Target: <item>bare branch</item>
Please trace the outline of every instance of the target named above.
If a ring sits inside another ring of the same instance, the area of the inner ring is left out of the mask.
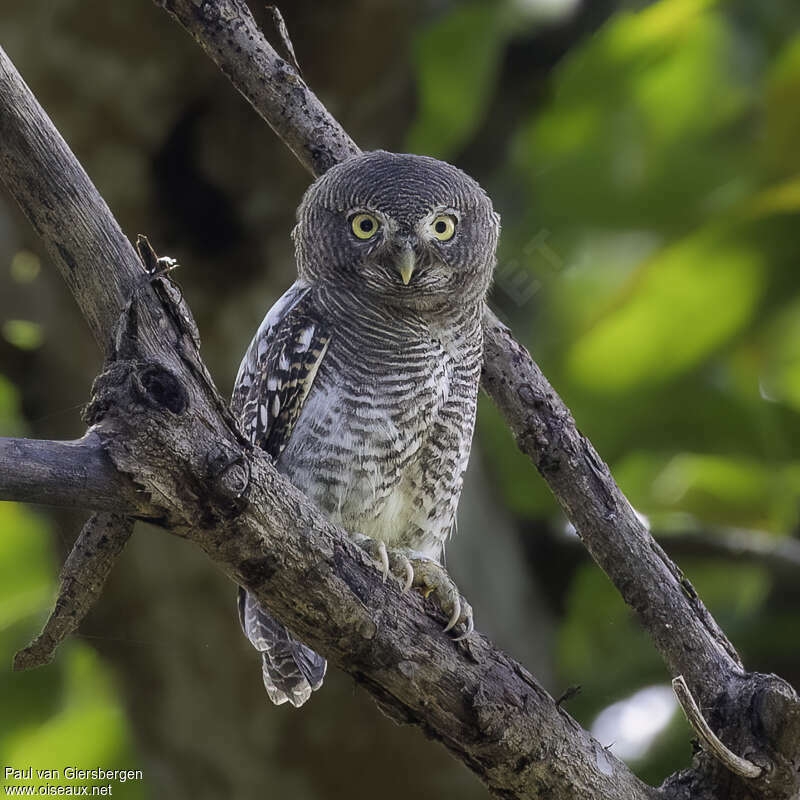
[[[673,674],[683,674],[704,699],[718,694],[720,684],[744,673],[738,655],[698,597],[694,589],[645,528],[589,441],[579,432],[570,413],[524,348],[514,341],[506,327],[490,314],[485,319],[486,342],[483,386],[503,412],[521,450],[529,456],[542,474],[596,562],[604,569],[650,633]]]
[[[750,761],[735,754],[720,740],[712,730],[703,716],[682,675],[673,679],[672,684],[673,690],[692,728],[698,736],[702,746],[724,765],[729,770],[740,777],[752,779],[757,778],[762,774],[764,770]]]
[[[278,6],[273,5],[266,8],[272,16],[274,26],[280,38],[281,42],[289,61],[299,75],[302,74],[289,33],[282,14]]]
[[[796,571],[800,566],[800,540],[787,535],[778,535],[767,531],[709,526],[704,528],[675,530],[671,529],[663,532],[655,531],[655,535],[668,550],[706,554],[725,555],[735,558],[745,558],[766,563],[776,568]]]
[[[102,446],[96,434],[90,432],[80,440],[68,442],[5,438],[0,438],[0,500],[11,500],[63,507],[131,514],[140,517],[158,517],[160,513],[126,476],[119,473]]]
[[[155,0],[156,4],[168,11],[197,42],[309,171],[318,176],[335,164],[358,152],[358,147],[307,86],[294,67],[278,55],[264,37],[243,0],[227,0],[223,3],[188,0]]]
[[[15,670],[23,670],[45,665],[53,660],[56,648],[70,634],[76,630],[82,620],[100,596],[110,571],[116,562],[133,530],[133,520],[113,514],[92,514],[82,530],[62,568],[57,599],[53,610],[40,634],[25,648],[16,654],[13,665]]]
[[[605,465],[587,439],[580,434],[571,415],[528,354],[489,311],[484,318],[485,344],[483,386],[502,411],[522,450],[531,457],[595,559],[635,611],[674,674],[683,673],[696,696],[719,713],[734,730],[746,727],[742,713],[751,698],[763,695],[778,698],[773,704],[794,720],[799,704],[795,691],[783,681],[776,691],[773,677],[745,673],[737,653],[700,600],[692,586],[639,521]],[[176,17],[220,66],[231,81],[315,175],[332,165],[328,157],[317,163],[306,155],[321,147],[327,154],[336,153],[342,130],[295,73],[293,78],[294,92],[275,103],[275,94],[250,90],[254,82],[281,88],[291,67],[278,58],[258,30],[244,0],[202,3],[202,12],[189,0],[156,0]],[[786,748],[784,738],[770,790],[780,783],[787,793],[797,792],[797,742]],[[768,746],[749,730],[742,734],[749,737],[755,748]],[[339,157],[347,157],[354,149],[348,145]]]

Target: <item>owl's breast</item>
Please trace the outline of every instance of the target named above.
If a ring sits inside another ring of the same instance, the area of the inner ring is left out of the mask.
[[[473,346],[457,349],[438,339],[425,339],[371,353],[342,337],[337,343],[334,339],[278,466],[327,515],[347,530],[384,540],[391,546],[408,547],[436,558],[452,525],[469,454],[474,421],[480,366],[480,350]]]

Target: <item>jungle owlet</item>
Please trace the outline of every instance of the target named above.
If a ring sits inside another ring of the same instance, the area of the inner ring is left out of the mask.
[[[372,555],[381,571],[433,594],[449,618],[447,629],[462,624],[466,636],[472,631],[472,611],[441,565],[445,541],[452,531],[473,434],[482,356],[482,312],[495,261],[499,219],[481,186],[457,168],[432,158],[375,151],[356,156],[330,169],[306,191],[293,232],[299,279],[270,310],[248,349],[238,374],[231,403],[246,436],[273,456],[277,468],[332,520],[346,530]],[[262,657],[264,682],[271,701],[299,706],[321,685],[327,662],[295,638],[241,589],[238,606],[243,630]]]

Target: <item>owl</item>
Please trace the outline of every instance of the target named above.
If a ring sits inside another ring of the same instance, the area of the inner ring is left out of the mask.
[[[298,209],[294,238],[298,279],[267,314],[241,363],[231,402],[245,435],[273,458],[277,469],[372,556],[385,581],[389,575],[434,597],[448,619],[445,629],[468,635],[473,631],[472,611],[443,567],[444,544],[455,528],[456,512],[471,448],[482,359],[482,311],[494,268],[500,221],[487,195],[475,181],[452,165],[427,157],[378,151],[357,155],[332,168],[309,187]],[[239,615],[244,632],[262,656],[263,680],[271,701],[300,707],[322,683],[327,662],[283,627],[243,589],[239,592]]]

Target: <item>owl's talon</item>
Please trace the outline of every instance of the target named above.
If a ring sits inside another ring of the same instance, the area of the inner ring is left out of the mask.
[[[382,577],[382,582],[386,582],[387,577],[390,571],[389,558],[388,552],[385,543],[362,534],[353,534],[353,537],[358,545],[372,558]]]
[[[427,558],[421,558],[411,550],[388,550],[384,542],[357,533],[352,535],[358,545],[368,553],[374,561],[385,582],[389,574],[398,579],[402,585],[401,591],[405,593],[412,587],[418,588],[426,599],[433,594],[440,608],[449,617],[443,632],[449,632],[459,625],[464,625],[464,632],[454,638],[455,642],[468,637],[474,630],[473,614],[471,606],[460,594],[456,585],[443,566],[437,562]]]
[[[380,541],[378,545],[378,553],[381,567],[382,577],[382,582],[385,583],[389,572],[389,560],[387,550],[384,542]]]
[[[461,605],[459,597],[456,594],[453,604],[453,610],[450,618],[443,632],[448,632],[456,625],[460,618],[461,614]]]
[[[454,638],[458,640],[468,637],[474,630],[473,613],[470,605],[460,594],[456,585],[442,566],[436,562],[428,559],[418,558],[412,558],[411,562],[414,569],[414,586],[420,589],[425,597],[434,594],[441,610],[448,615],[448,622],[443,631],[448,632],[460,624],[464,626],[464,633]]]
[[[465,631],[461,635],[454,637],[454,641],[460,641],[470,636],[474,630],[473,614],[471,606],[461,597],[462,609],[461,613],[464,618]]]
[[[412,587],[414,578],[414,570],[410,561],[405,555],[396,553],[391,553],[391,568],[392,572],[403,584],[401,591],[404,594]]]

